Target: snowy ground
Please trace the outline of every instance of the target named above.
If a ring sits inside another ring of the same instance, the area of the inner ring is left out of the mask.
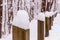
[[[58,14],[56,18],[54,20],[53,27],[52,25],[52,30],[49,31],[50,35],[49,33],[49,37],[45,37],[45,39],[43,40],[60,40],[60,14]],[[0,39],[1,40],[11,40],[11,35],[10,35],[8,36],[7,37],[7,38]]]
[[[45,40],[60,40],[60,14],[58,14],[56,18],[54,20],[53,27],[52,25],[52,30],[49,31],[50,35],[49,33],[49,37],[45,37]]]

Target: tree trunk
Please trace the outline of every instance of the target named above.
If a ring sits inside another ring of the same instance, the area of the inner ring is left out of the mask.
[[[2,21],[2,6],[0,6],[0,37],[1,39],[1,31],[2,27],[1,29],[2,25],[1,27],[2,23],[1,25]],[[0,5],[2,4],[2,0],[0,0]]]

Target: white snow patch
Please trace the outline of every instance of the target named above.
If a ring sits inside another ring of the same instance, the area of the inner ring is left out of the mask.
[[[54,15],[52,14],[55,12],[50,12],[46,11],[45,14],[46,17],[50,17]]]
[[[29,18],[28,13],[24,10],[20,10],[16,13],[18,14],[14,17],[12,24],[19,27],[24,29],[28,29],[29,27]]]
[[[39,14],[35,16],[35,19],[43,21],[45,21],[45,14],[41,12],[40,14],[39,12]]]
[[[37,20],[35,19],[33,19],[30,24],[29,26],[30,28],[30,40],[37,40],[38,38],[38,29]]]

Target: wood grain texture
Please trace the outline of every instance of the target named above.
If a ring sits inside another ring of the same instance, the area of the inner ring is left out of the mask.
[[[25,30],[21,28],[19,28],[15,26],[13,26],[12,30],[13,28],[13,40],[29,40],[29,30]]]
[[[50,20],[50,18],[46,17],[45,20],[45,37],[48,37],[49,35],[49,29],[51,25]]]
[[[42,21],[38,20],[38,40],[44,40],[44,21]]]
[[[29,35],[30,37],[30,32],[29,31],[31,30],[27,29],[26,32],[26,40],[30,40],[30,38]]]

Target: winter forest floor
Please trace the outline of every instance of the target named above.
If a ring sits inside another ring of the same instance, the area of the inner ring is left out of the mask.
[[[45,37],[45,39],[43,40],[60,40],[60,14],[57,14],[57,16],[54,20],[52,28],[53,29],[49,31],[50,35],[49,33],[49,37]],[[6,40],[11,40],[9,38],[7,39]],[[4,40],[6,39],[0,39],[0,40]]]

